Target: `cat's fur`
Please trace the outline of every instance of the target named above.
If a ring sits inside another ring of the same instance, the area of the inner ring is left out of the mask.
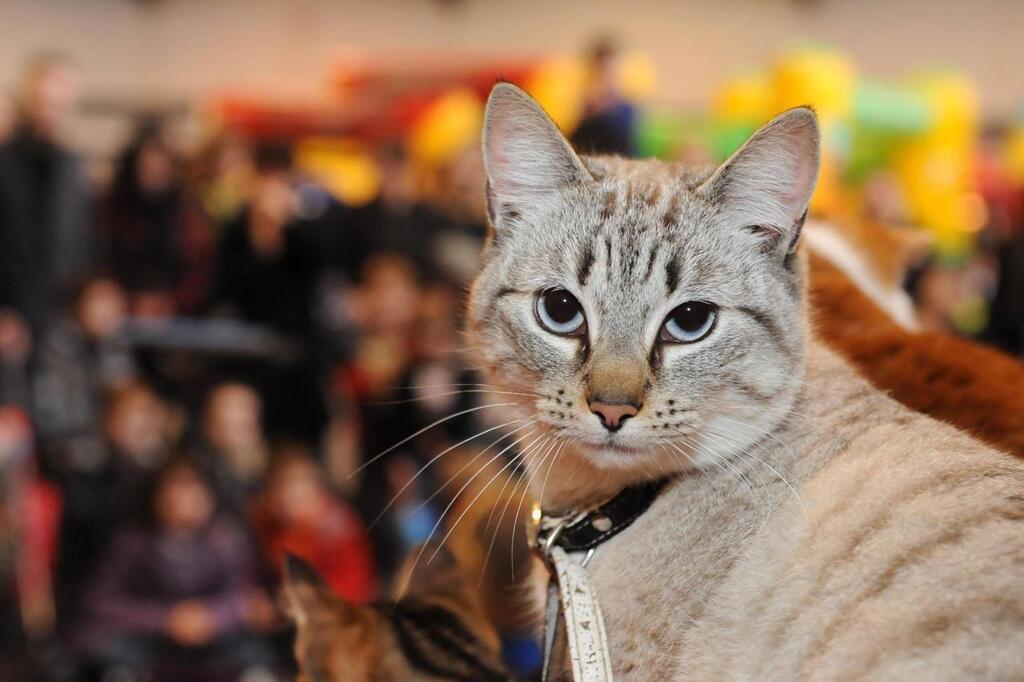
[[[520,410],[561,444],[553,453],[524,452],[532,480],[546,508],[571,510],[600,501],[636,481],[675,472],[678,476],[634,525],[599,547],[588,568],[605,617],[617,680],[679,679],[1020,678],[1024,671],[1024,465],[955,430],[909,410],[879,392],[809,334],[805,311],[804,266],[794,250],[817,172],[818,131],[812,112],[797,108],[774,119],[718,170],[696,171],[660,162],[577,157],[538,105],[511,85],[498,85],[489,100],[483,135],[493,233],[469,302],[470,331],[490,379],[509,391],[531,394]],[[712,334],[694,345],[657,344],[661,322],[673,307],[690,300],[714,302],[720,314]],[[558,337],[543,330],[534,317],[536,295],[547,288],[564,288],[580,299],[588,330],[582,338]],[[595,400],[635,404],[640,410],[619,432],[606,432],[587,404]]]
[[[1024,364],[996,350],[943,333],[926,331],[910,332],[898,325],[855,285],[851,279],[826,260],[812,252],[810,260],[810,302],[818,336],[852,362],[865,377],[903,404],[953,425],[995,446],[1024,458]]]
[[[300,669],[299,682],[388,682],[402,680],[417,682],[501,682],[512,679],[501,664],[498,634],[485,615],[474,580],[447,550],[441,550],[429,561],[411,563],[419,554],[414,552],[408,568],[412,573],[404,593],[393,601],[367,606],[357,606],[339,597],[308,564],[293,556],[287,557],[285,567],[285,589],[290,611],[297,628],[295,655]],[[431,554],[437,545],[426,545]]]

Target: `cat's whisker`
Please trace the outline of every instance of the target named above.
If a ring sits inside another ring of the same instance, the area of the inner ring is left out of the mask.
[[[454,418],[486,409],[491,408],[521,406],[521,403],[515,402],[506,403],[492,404],[477,406],[463,410],[439,419],[398,442],[383,451],[372,457],[354,470],[348,476],[349,479],[361,472],[367,467],[385,455],[429,430]]]
[[[516,508],[514,518],[519,519],[527,495],[530,491],[532,486],[533,477],[538,474],[549,454],[546,454],[538,463],[532,474],[528,478],[519,502]],[[510,557],[511,580],[515,582],[515,574],[514,557]],[[539,504],[542,501],[542,497],[538,495],[537,500]],[[549,474],[551,465],[549,465]],[[554,458],[551,459],[553,464]]]
[[[505,501],[500,515],[496,524],[493,526],[494,530],[492,534],[481,570],[481,574],[478,583],[478,587],[482,584],[487,566],[489,562],[489,558],[500,528],[512,498],[515,496],[515,488],[507,498],[504,494],[512,480],[518,480],[519,484],[523,482],[521,477],[517,477],[515,472],[510,472],[497,497],[498,501],[505,497]],[[489,513],[483,528],[492,529],[491,522],[497,509],[497,501]]]
[[[522,396],[536,398],[533,394],[517,392],[502,391],[498,391],[487,389],[465,389],[461,390],[449,391],[439,393],[432,393],[428,395],[398,400],[386,401],[374,401],[361,403],[364,405],[373,406],[383,406],[407,404],[432,400],[437,398],[477,393],[497,395]]]
[[[771,465],[747,451],[744,454],[767,468],[783,482],[788,488],[800,506],[806,523],[809,517],[806,505],[800,494],[788,479],[787,479]],[[767,431],[766,435],[777,443],[791,452],[793,452],[793,447],[785,443],[772,433]],[[738,423],[742,423],[727,417],[725,419]],[[762,450],[765,448],[760,446]]]
[[[534,418],[504,434],[492,442],[485,448],[477,453],[446,481],[440,485],[424,500],[414,509],[411,515],[415,515],[425,507],[446,489],[453,481],[458,480],[461,475],[470,467],[474,465],[481,457],[502,441],[514,435],[519,431],[536,423],[538,420]]]
[[[771,510],[771,505],[765,501],[764,495],[761,486],[755,486],[750,478],[740,471],[738,466],[727,458],[723,458],[724,462],[728,463],[730,467],[738,472],[747,481],[752,492],[756,494],[764,510],[764,517],[761,524],[767,523]],[[705,431],[702,435],[714,438],[719,441],[727,444],[731,443],[738,448],[737,454],[739,459],[749,456],[754,460],[761,461],[750,453],[749,447],[744,447],[744,444],[717,432]]]
[[[527,421],[524,419],[515,419],[477,433],[447,448],[437,455],[433,457],[425,464],[393,495],[391,499],[369,525],[368,528],[373,528],[384,516],[388,511],[407,489],[433,464],[446,454],[467,443],[483,435],[519,422]]]
[[[414,572],[427,548],[429,542],[445,519],[448,512],[458,499],[461,494],[486,467],[509,450],[536,433],[537,429],[534,429],[519,439],[510,444],[495,455],[483,466],[479,468],[452,498],[448,504],[438,517],[428,534],[427,539],[422,545],[414,561],[410,572]],[[509,461],[514,461],[519,455],[514,455]],[[535,441],[531,442],[531,446],[543,436],[538,437]]]
[[[491,483],[507,469],[513,465],[519,457],[524,459],[526,455],[541,438],[545,439],[537,448],[544,447],[550,436],[543,434],[523,449],[523,451],[505,463],[477,493],[465,507],[457,519],[452,523],[427,562],[428,566],[439,552],[460,522],[470,510],[475,502],[484,494]],[[481,467],[455,496],[453,500],[441,515],[442,520],[455,501],[475,478],[483,471],[485,467]],[[485,466],[493,462],[493,458]]]
[[[512,500],[515,496],[515,490],[507,498],[497,522],[494,527],[495,529],[500,528]],[[494,542],[497,536],[497,529],[495,531],[488,546],[482,570],[481,579],[488,563],[491,552],[493,550]],[[559,443],[556,437],[547,445],[547,449],[542,457],[542,459]],[[519,515],[519,507],[513,517],[513,524],[517,524]],[[490,521],[495,510],[492,507],[491,514],[488,518],[487,527],[490,527]],[[527,482],[520,481],[523,485],[525,494],[528,490]],[[514,555],[513,553],[512,564],[512,572],[514,581]],[[515,545],[514,540],[510,547],[510,552],[514,552]],[[505,486],[503,486],[502,492],[499,497],[504,495]]]

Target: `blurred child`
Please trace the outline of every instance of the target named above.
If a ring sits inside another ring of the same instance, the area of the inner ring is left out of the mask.
[[[97,420],[102,426],[99,453],[95,462],[76,462],[77,466],[59,470],[56,477],[64,498],[64,512],[61,519],[58,548],[58,606],[62,617],[76,611],[81,597],[81,592],[116,527],[131,519],[142,504],[146,481],[165,461],[176,440],[176,426],[170,408],[146,384],[132,383],[109,392],[103,417]]]
[[[175,458],[154,477],[149,520],[141,525],[120,531],[104,556],[88,591],[75,639],[81,651],[110,679],[220,680],[237,678],[245,671],[270,665],[270,649],[258,632],[273,625],[274,608],[257,583],[258,564],[244,530],[230,517],[221,514],[214,490],[191,459]]]
[[[340,596],[357,603],[366,603],[374,597],[374,574],[367,535],[357,515],[325,487],[319,470],[302,445],[293,444],[282,447],[278,452],[268,477],[266,487],[255,508],[255,523],[259,537],[270,563],[280,571],[285,553],[296,554],[315,567]]]
[[[127,306],[125,294],[117,283],[105,276],[93,276],[85,279],[71,296],[69,308],[48,330],[40,343],[34,363],[33,400],[37,427],[44,451],[44,461],[50,469],[58,472],[92,468],[100,465],[103,457],[100,434],[97,428],[104,405],[104,396],[107,391],[130,380],[136,371],[131,356],[121,337]]]
[[[200,453],[200,462],[213,481],[218,491],[223,497],[226,508],[242,517],[246,515],[251,497],[261,485],[268,461],[268,448],[261,423],[262,403],[259,395],[250,387],[240,383],[226,382],[216,386],[209,392],[203,414]]]

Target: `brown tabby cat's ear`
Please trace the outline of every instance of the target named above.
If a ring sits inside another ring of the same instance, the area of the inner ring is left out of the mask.
[[[313,567],[303,560],[291,554],[286,554],[284,561],[284,589],[288,604],[290,614],[297,624],[301,626],[323,614],[342,616],[349,610],[354,608],[339,598]]]
[[[767,239],[769,247],[777,247],[785,254],[791,253],[795,248],[818,177],[820,134],[816,116],[810,108],[801,107],[784,112],[762,127],[704,183],[703,188],[737,225]]]
[[[518,87],[508,83],[498,83],[492,90],[487,103],[483,133],[483,157],[488,180],[488,209],[492,224],[498,229],[514,221],[524,207],[567,185],[587,180],[591,177],[555,124],[534,99]]]

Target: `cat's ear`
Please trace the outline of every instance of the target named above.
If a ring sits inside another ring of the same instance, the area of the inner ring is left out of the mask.
[[[783,112],[761,128],[704,183],[704,187],[715,201],[742,226],[765,239],[767,250],[789,254],[795,249],[817,179],[819,166],[820,133],[816,117],[811,108],[801,107]]]
[[[289,614],[301,628],[309,623],[324,620],[324,615],[349,621],[356,607],[340,599],[314,568],[303,560],[291,554],[286,554],[284,561],[284,591],[287,601]]]
[[[508,83],[498,83],[492,90],[487,103],[483,131],[483,158],[488,181],[487,192],[488,214],[496,229],[515,219],[521,209],[542,197],[568,185],[589,180],[591,176],[555,124],[534,99],[518,87]]]

